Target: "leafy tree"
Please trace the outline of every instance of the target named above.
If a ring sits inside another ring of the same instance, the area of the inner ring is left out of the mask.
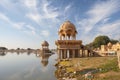
[[[108,36],[102,35],[97,36],[93,41],[93,42],[90,43],[85,46],[92,49],[100,47],[102,45],[107,45],[110,41],[113,45],[114,44],[120,41],[112,39],[111,40]]]
[[[105,45],[109,43],[110,41],[109,37],[107,36],[101,35],[103,36],[99,35],[101,36],[97,36],[92,43],[94,48],[100,47],[101,45]]]
[[[0,47],[0,50],[9,50],[5,47]]]
[[[120,41],[112,39],[111,38],[111,43],[114,44]]]

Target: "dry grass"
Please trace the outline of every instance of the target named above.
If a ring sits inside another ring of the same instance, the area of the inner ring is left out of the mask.
[[[91,57],[87,58],[76,58],[72,59],[71,64],[75,65],[73,66],[75,67],[79,69],[79,70],[89,68],[97,68],[102,65],[103,65],[112,60],[116,58],[117,57]]]
[[[100,73],[96,75],[98,76],[95,76],[94,80],[120,80],[120,72],[110,71],[108,72],[104,73]]]
[[[78,71],[85,69],[93,69],[94,67],[94,69],[98,68],[102,68],[106,70],[107,68],[108,70],[108,71],[104,72],[104,70],[101,74],[101,72],[94,74],[95,76],[93,80],[120,80],[120,71],[116,72],[115,70],[117,69],[116,64],[117,66],[117,57],[90,57],[86,58],[75,58],[70,60],[72,61],[63,61],[59,63],[59,65],[64,66],[72,66],[65,69],[67,69],[67,72],[71,72]],[[78,76],[77,80],[83,80],[83,78],[84,77]],[[113,67],[113,70],[110,69],[109,71],[109,68],[109,66]]]

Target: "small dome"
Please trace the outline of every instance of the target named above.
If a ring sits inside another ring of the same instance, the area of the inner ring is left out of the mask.
[[[42,46],[49,46],[49,45],[47,41],[43,41],[42,44]]]
[[[60,32],[64,30],[65,31],[71,30],[77,32],[74,24],[73,24],[69,21],[65,21],[60,27],[59,32]]]
[[[108,46],[112,46],[112,43],[110,42],[106,45]]]

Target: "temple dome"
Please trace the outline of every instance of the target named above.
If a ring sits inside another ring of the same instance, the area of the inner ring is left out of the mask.
[[[49,46],[49,45],[47,41],[43,41],[42,44],[42,46]]]
[[[68,31],[69,30],[77,32],[74,24],[73,24],[69,21],[65,21],[60,27],[59,32],[64,31]]]
[[[70,38],[75,39],[76,39],[76,35],[77,33],[75,25],[69,21],[65,21],[60,27],[58,34],[59,34],[61,40],[63,36],[65,38],[67,39],[67,36],[70,40]]]

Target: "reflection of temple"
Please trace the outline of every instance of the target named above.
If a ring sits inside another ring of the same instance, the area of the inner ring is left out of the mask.
[[[44,54],[44,52],[41,56],[41,63],[42,63],[44,67],[48,65],[48,60],[50,56],[50,54]]]
[[[4,56],[8,53],[5,52],[0,52],[0,56]]]
[[[69,21],[64,22],[62,25],[61,25],[58,33],[59,35],[59,41],[58,39],[55,43],[57,46],[58,53],[59,57],[59,59],[71,58],[82,57],[86,55],[89,56],[91,55],[89,53],[88,50],[84,51],[86,50],[83,51],[84,46],[82,45],[82,41],[80,40],[76,40],[76,36],[77,32],[75,27],[74,24],[73,24]]]

